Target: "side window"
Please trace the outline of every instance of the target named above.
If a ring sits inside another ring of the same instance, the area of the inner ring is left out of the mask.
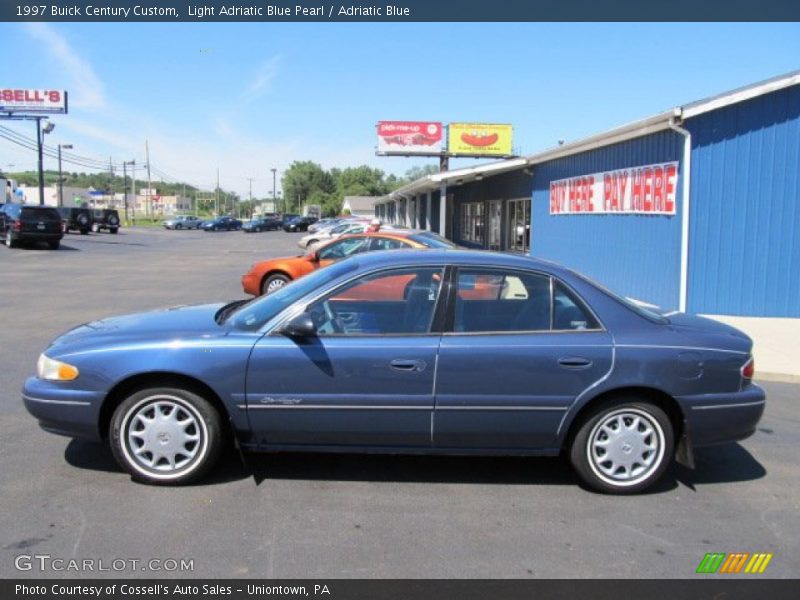
[[[519,272],[506,272],[494,270],[470,269],[460,269],[458,273],[454,325],[454,331],[463,332],[546,331],[550,329],[551,312],[550,291],[550,278],[546,276]]]
[[[599,329],[599,324],[581,301],[579,300],[568,290],[560,283],[556,283],[554,290],[554,307],[553,328],[556,330],[574,330]]]
[[[421,267],[411,269],[393,270],[365,276],[308,307],[307,311],[314,321],[320,336],[341,335],[395,335],[427,333],[430,329],[442,281],[442,268]]]
[[[337,260],[347,257],[365,250],[368,241],[364,238],[348,238],[329,245],[320,250],[318,255],[321,260]]]
[[[409,245],[400,240],[388,238],[375,237],[371,238],[370,251],[391,250],[391,249],[408,248]]]

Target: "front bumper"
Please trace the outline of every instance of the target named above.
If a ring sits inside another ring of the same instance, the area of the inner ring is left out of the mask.
[[[44,381],[35,377],[31,377],[26,380],[22,392],[23,401],[27,411],[38,420],[41,428],[51,433],[95,441],[100,441],[102,437],[99,427],[99,413],[104,394],[100,392],[78,390],[61,383]]]
[[[261,284],[261,276],[252,272],[248,272],[247,274],[243,275],[241,279],[243,291],[248,294],[255,296],[259,296],[261,292],[260,288]]]
[[[677,398],[683,408],[686,419],[687,430],[693,447],[717,444],[745,439],[754,433],[764,411],[766,394],[763,389],[754,384],[749,384],[739,392],[728,394],[720,394],[684,397]]]

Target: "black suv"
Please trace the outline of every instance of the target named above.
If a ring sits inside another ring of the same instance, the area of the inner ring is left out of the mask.
[[[68,233],[72,230],[78,230],[82,236],[88,234],[91,228],[93,219],[90,210],[86,208],[68,207],[61,207],[58,210],[65,223],[65,232]]]
[[[63,236],[62,219],[57,209],[52,207],[35,205],[5,204],[0,212],[0,235],[4,240],[7,247],[12,248],[23,242],[32,242],[41,241],[46,242],[52,250],[58,249]]]
[[[104,229],[113,234],[117,233],[120,226],[120,219],[117,210],[113,209],[96,209],[92,211],[93,215],[92,231],[97,232]]]

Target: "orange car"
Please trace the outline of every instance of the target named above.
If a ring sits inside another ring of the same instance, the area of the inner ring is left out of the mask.
[[[456,248],[455,244],[432,232],[413,230],[386,230],[375,232],[350,235],[339,238],[306,255],[267,260],[255,263],[242,278],[243,290],[247,293],[256,296],[273,292],[292,280],[299,278],[336,261],[362,252],[406,248]]]

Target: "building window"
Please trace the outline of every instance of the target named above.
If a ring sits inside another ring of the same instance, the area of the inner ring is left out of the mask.
[[[530,199],[509,200],[507,216],[508,220],[507,234],[508,238],[507,249],[511,251],[525,253],[529,251],[530,237]]]
[[[482,202],[475,202],[471,203],[466,203],[461,205],[461,241],[474,243],[483,246],[484,242],[484,206]]]

